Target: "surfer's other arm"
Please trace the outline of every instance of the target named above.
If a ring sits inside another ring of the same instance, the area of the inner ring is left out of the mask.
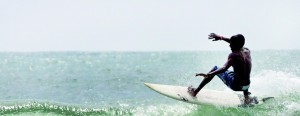
[[[212,34],[208,35],[209,37],[207,38],[212,39],[213,39],[213,41],[223,40],[229,43],[230,43],[230,39],[216,34],[214,33],[210,33]]]
[[[230,54],[227,61],[224,65],[223,67],[217,69],[217,70],[207,73],[208,74],[200,73],[196,74],[196,76],[202,76],[206,78],[212,76],[219,74],[226,71],[231,65],[232,67],[232,61],[233,55]]]

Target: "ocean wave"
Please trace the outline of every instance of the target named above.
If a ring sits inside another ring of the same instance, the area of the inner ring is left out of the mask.
[[[132,115],[132,112],[130,112],[130,109],[120,108],[114,107],[94,108],[84,108],[76,106],[66,105],[56,103],[42,102],[32,101],[25,103],[15,103],[11,101],[10,104],[15,104],[13,105],[0,105],[0,115],[9,115],[11,114],[16,115],[20,115],[28,113],[35,114],[44,114],[63,115],[81,116],[86,115]]]
[[[122,116],[127,115],[142,116],[152,116],[154,115],[167,116],[171,115],[176,116],[187,115],[191,113],[198,107],[197,105],[189,104],[181,102],[177,102],[173,104],[159,104],[147,105],[145,106],[143,105],[135,107],[130,107],[127,105],[121,104],[120,106],[116,107],[110,107],[104,106],[100,108],[88,108],[72,105],[67,105],[63,103],[48,102],[34,101],[26,101],[28,102],[21,101],[15,100],[17,101],[2,102],[0,106],[0,115],[57,115],[80,116],[89,116],[93,115],[97,116],[101,115],[108,116]],[[2,105],[5,104],[7,105]]]
[[[211,105],[197,105],[181,102],[174,101],[174,104],[162,104],[144,105],[132,107],[128,107],[127,105],[123,105],[112,107],[105,106],[97,108],[88,108],[80,106],[63,104],[64,103],[46,102],[32,101],[24,103],[17,101],[4,102],[0,102],[0,115],[57,115],[80,116],[97,116],[101,115],[108,116],[126,116],[130,115],[137,116],[151,116],[155,115],[162,116],[168,116],[197,115],[252,115],[256,116],[263,115],[300,115],[300,108],[299,110],[300,103],[297,101],[300,96],[291,93],[289,98],[276,98],[261,105],[256,106],[247,108],[231,107],[223,107]],[[292,95],[292,99],[290,98]]]
[[[281,96],[286,95],[292,93],[300,93],[300,77],[296,76],[295,74],[281,71],[266,70],[262,70],[262,71],[252,76],[251,81],[251,85],[250,90],[256,91],[255,92],[255,93],[261,96]]]

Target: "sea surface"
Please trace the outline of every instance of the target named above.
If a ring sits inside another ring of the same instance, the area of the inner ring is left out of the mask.
[[[265,115],[300,116],[300,50],[272,50],[252,51],[253,69],[251,75],[251,83],[250,92],[255,95],[264,97],[273,96],[276,98],[258,106],[245,108],[208,105],[195,105],[171,99],[161,95],[151,90],[144,85],[145,82],[152,83],[166,84],[184,86],[197,86],[201,82],[202,78],[198,77],[194,77],[195,73],[202,72],[208,72],[214,65],[223,66],[227,58],[230,51],[206,51],[184,52],[0,52],[0,115],[30,115],[28,116],[53,115],[111,115],[164,116],[180,116],[216,115],[232,116],[247,115],[256,116]],[[219,78],[215,78],[204,88],[225,91],[231,91],[222,82]]]

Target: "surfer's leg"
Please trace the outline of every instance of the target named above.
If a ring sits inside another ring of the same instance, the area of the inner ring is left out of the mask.
[[[250,95],[251,93],[248,91],[248,89],[245,90],[243,90],[243,94],[244,94],[244,102],[245,104],[249,104],[254,99],[250,97]],[[256,104],[259,102],[257,100],[255,101]],[[257,102],[257,103],[256,102]]]
[[[246,105],[249,101],[249,95],[251,94],[248,93],[248,89],[243,91],[245,101]]]
[[[195,88],[195,94],[196,94],[208,83],[213,79],[213,76],[206,78],[204,78],[200,84],[196,90]]]
[[[249,96],[251,93],[247,90],[249,89],[243,91],[244,96]]]
[[[253,103],[258,104],[259,102],[257,98],[258,97],[253,96],[255,97],[251,97],[250,94],[251,94],[248,90],[247,88],[247,90],[243,90],[244,96],[244,104],[247,104],[245,105]]]
[[[200,84],[197,89],[195,89],[194,93],[196,94],[208,83],[212,80],[214,76],[209,76],[211,77],[204,78]],[[212,70],[210,72],[214,71],[218,69],[217,66],[214,66]]]
[[[234,76],[234,72],[232,71],[227,70],[224,72],[216,75],[223,81],[223,83],[229,87],[231,89],[236,91],[236,89],[234,85],[233,84]]]

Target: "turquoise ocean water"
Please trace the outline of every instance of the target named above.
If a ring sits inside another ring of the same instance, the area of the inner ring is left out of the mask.
[[[5,52],[0,53],[0,115],[108,115],[164,115],[168,116],[179,115],[185,115],[189,116],[202,115],[300,115],[300,51],[286,50],[271,50],[267,51],[252,51],[253,69],[251,75],[251,84],[250,91],[257,96],[273,96],[277,98],[264,104],[254,107],[247,108],[211,106],[207,105],[195,105],[174,100],[163,96],[151,90],[144,86],[145,82],[186,86],[192,85],[197,87],[202,78],[194,77],[195,72],[208,72],[214,65],[221,66],[225,63],[229,52],[211,52],[207,51],[189,52],[33,52],[27,53]],[[204,88],[225,91],[230,91],[222,82],[219,78],[215,78]]]

